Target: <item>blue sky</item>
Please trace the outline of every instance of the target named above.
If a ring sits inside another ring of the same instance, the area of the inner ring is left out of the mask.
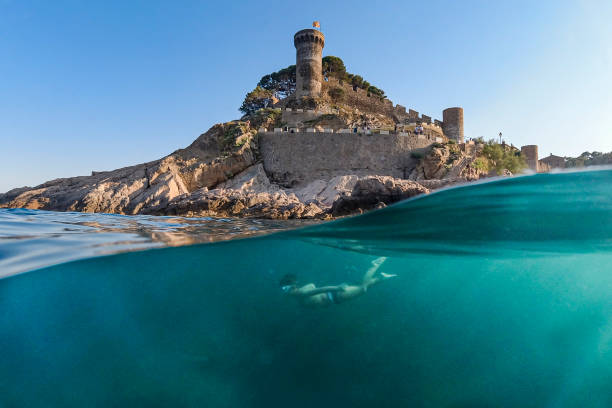
[[[238,118],[241,101],[263,75],[294,63],[293,33],[319,19],[327,41],[323,54],[341,56],[350,72],[361,74],[366,80],[385,90],[391,100],[439,119],[444,107],[464,106],[466,136],[491,138],[501,131],[514,145],[539,144],[541,154],[577,155],[586,150],[612,151],[612,23],[612,3],[607,1],[354,1],[264,2],[214,1],[57,1],[0,0],[0,192],[22,185],[36,185],[49,179],[88,174],[156,159],[189,144],[213,124]]]

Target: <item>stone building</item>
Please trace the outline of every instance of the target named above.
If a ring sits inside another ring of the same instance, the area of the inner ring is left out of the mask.
[[[547,157],[540,160],[539,161],[540,167],[548,167],[548,169],[563,168],[567,167],[566,166],[565,158],[563,157],[557,156],[552,154],[552,153]]]
[[[459,107],[451,107],[453,108],[448,108],[443,111],[443,115],[442,128],[445,135],[450,139],[454,140],[459,143],[463,143],[464,141],[463,113],[463,108]]]
[[[538,145],[527,145],[521,147],[521,154],[525,159],[526,163],[529,168],[535,172],[541,171],[540,170],[538,159]]]

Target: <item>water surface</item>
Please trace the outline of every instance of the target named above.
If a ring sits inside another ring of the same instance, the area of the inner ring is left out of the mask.
[[[590,172],[538,175],[452,189],[425,196],[361,216],[256,238],[126,253],[60,264],[0,280],[0,406],[52,406],[361,407],[612,407],[612,170]],[[320,309],[305,309],[279,291],[278,281],[286,272],[296,273],[302,283],[329,284],[358,282],[373,260],[388,257],[380,271],[399,275],[372,288],[355,301]]]
[[[111,214],[100,214],[69,212],[56,212],[22,209],[0,209],[0,278],[10,275],[67,261],[120,252],[220,241],[264,234],[276,231],[290,229],[314,223],[306,220],[292,220],[286,221],[274,220],[199,217],[190,218],[180,217],[165,217],[141,215],[131,216]]]

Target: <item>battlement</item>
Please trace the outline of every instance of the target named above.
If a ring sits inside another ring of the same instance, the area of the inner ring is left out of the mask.
[[[319,44],[321,48],[324,47],[325,41],[325,37],[321,31],[314,29],[304,29],[297,32],[294,36],[294,44],[297,49],[299,44],[308,43],[315,43]]]
[[[427,141],[431,143],[442,143],[447,141],[447,138],[443,137],[440,133],[434,131],[428,132],[428,128],[424,126],[424,130],[423,134],[418,134],[410,130],[401,127],[396,130],[378,129],[370,129],[361,127],[336,129],[330,128],[316,128],[308,127],[309,128],[292,127],[288,126],[283,128],[274,128],[270,130],[266,128],[261,128],[258,130],[258,134],[274,133],[288,133],[292,134],[297,133],[303,133],[346,134],[373,135],[386,135],[408,137],[420,141]],[[432,130],[431,126],[429,129]]]

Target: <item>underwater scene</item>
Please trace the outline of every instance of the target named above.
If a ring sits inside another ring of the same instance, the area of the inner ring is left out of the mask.
[[[170,407],[612,407],[612,169],[537,175],[504,179],[444,190],[355,217],[255,237],[104,255],[89,250],[71,257],[65,253],[80,250],[77,241],[65,245],[54,265],[37,269],[14,266],[0,284],[0,407]],[[12,217],[35,217],[34,212],[23,210]],[[283,227],[273,224],[265,232]],[[153,216],[150,222],[167,222]]]

